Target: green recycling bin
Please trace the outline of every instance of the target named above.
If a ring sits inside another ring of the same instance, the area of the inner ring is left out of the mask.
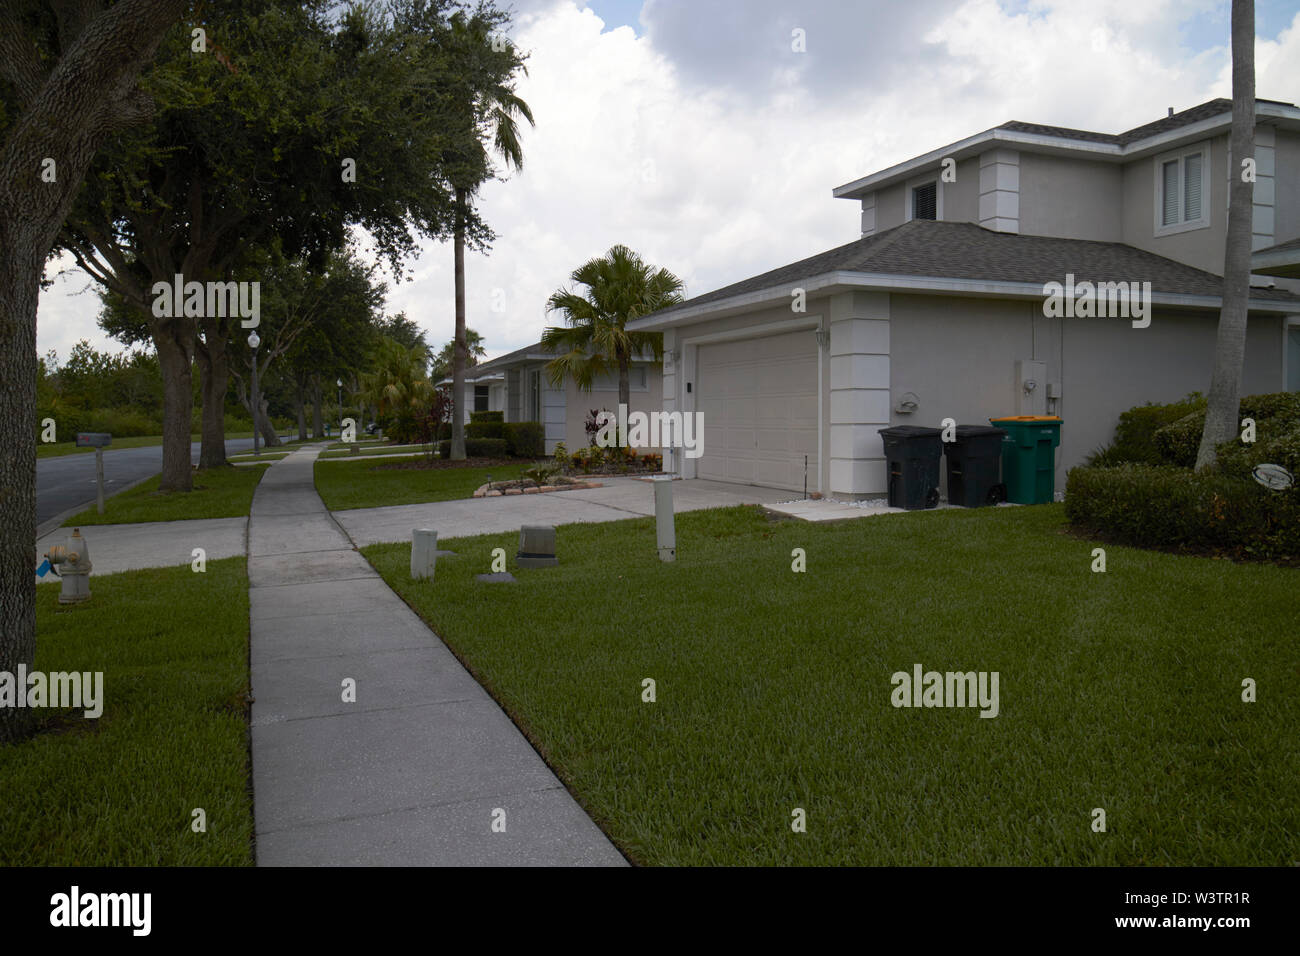
[[[1008,433],[1002,442],[1002,478],[1006,488],[1008,501],[1023,504],[1040,504],[1055,501],[1055,450],[1059,445],[1062,420],[1059,416],[1009,416],[989,420],[992,425],[1003,429]]]

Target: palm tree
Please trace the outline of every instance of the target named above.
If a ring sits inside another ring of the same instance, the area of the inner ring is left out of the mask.
[[[535,126],[530,108],[512,89],[516,70],[526,72],[522,58],[510,44],[494,43],[490,33],[499,22],[480,12],[468,18],[459,11],[451,17],[449,45],[462,82],[458,90],[463,122],[459,147],[448,151],[455,197],[454,248],[455,334],[452,365],[454,397],[464,396],[464,380],[468,359],[466,334],[464,254],[469,213],[474,193],[492,174],[488,142],[507,168],[522,169],[523,155],[519,132],[520,118]],[[465,459],[464,415],[458,412],[453,417],[450,457],[453,461]]]
[[[662,333],[627,331],[627,321],[681,301],[683,284],[675,274],[642,261],[640,256],[624,245],[615,245],[602,257],[590,260],[571,273],[571,282],[586,289],[583,294],[563,288],[549,296],[547,310],[562,313],[568,327],[548,327],[541,335],[544,348],[562,353],[546,365],[549,378],[554,386],[571,377],[581,389],[589,391],[596,376],[613,367],[619,372],[619,404],[630,404],[629,368],[633,357],[649,349],[658,361],[662,359]]]
[[[408,348],[394,339],[384,336],[380,340],[375,353],[372,370],[360,377],[360,397],[365,403],[375,406],[381,421],[392,415],[398,428],[421,417],[432,405],[434,398],[434,386],[425,376],[427,353],[423,347]]]
[[[1232,0],[1231,37],[1233,99],[1230,153],[1237,166],[1231,173],[1221,313],[1216,339],[1215,361],[1208,398],[1205,422],[1196,462],[1197,471],[1213,468],[1217,460],[1217,446],[1236,435],[1240,405],[1240,390],[1246,335],[1251,249],[1253,182],[1245,179],[1240,166],[1242,159],[1254,155],[1255,93],[1254,54],[1254,0]]]

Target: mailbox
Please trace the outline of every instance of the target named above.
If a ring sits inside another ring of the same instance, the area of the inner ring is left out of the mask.
[[[76,436],[75,443],[76,447],[105,447],[111,444],[111,433],[87,433],[79,432]]]

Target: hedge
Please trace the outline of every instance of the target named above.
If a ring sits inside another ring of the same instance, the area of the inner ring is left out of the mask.
[[[1256,442],[1248,446],[1236,439],[1219,446],[1219,455],[1227,453],[1229,459],[1239,458],[1238,472],[1244,470],[1239,466],[1249,462],[1246,472],[1255,464],[1272,460],[1265,455],[1265,444],[1284,438],[1300,426],[1300,392],[1280,392],[1246,396],[1241,399],[1239,419],[1252,418],[1256,423]],[[1205,410],[1203,406],[1156,430],[1153,437],[1161,460],[1167,463],[1192,468],[1195,464],[1205,420]]]
[[[1274,492],[1251,480],[1220,474],[1201,474],[1175,467],[1126,464],[1114,467],[1076,467],[1068,473],[1065,501],[1066,516],[1073,528],[1123,544],[1185,553],[1214,554],[1240,559],[1269,560],[1291,563],[1300,560],[1300,487]]]
[[[491,422],[504,423],[504,412],[499,410],[497,411],[470,411],[470,423],[487,423]]]
[[[466,456],[470,458],[482,457],[497,458],[507,458],[507,444],[504,438],[483,438],[473,439],[467,437],[465,443]],[[438,442],[438,456],[443,459],[450,458],[451,443],[449,439]]]
[[[1206,404],[1205,398],[1196,392],[1181,401],[1168,404],[1149,404],[1132,408],[1120,414],[1113,443],[1098,456],[1097,464],[1117,464],[1126,462],[1152,464],[1162,464],[1161,452],[1154,437],[1157,430],[1199,410],[1203,412]]]
[[[513,422],[505,424],[505,438],[511,455],[516,457],[539,458],[545,455],[544,429],[541,422]]]
[[[472,421],[465,425],[465,435],[467,439],[506,439],[506,423],[499,421]],[[475,413],[479,414],[490,414],[488,413]]]

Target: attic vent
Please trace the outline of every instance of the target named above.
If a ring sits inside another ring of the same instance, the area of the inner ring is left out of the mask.
[[[913,206],[912,219],[936,220],[937,207],[937,185],[934,181],[912,188],[912,202]]]

